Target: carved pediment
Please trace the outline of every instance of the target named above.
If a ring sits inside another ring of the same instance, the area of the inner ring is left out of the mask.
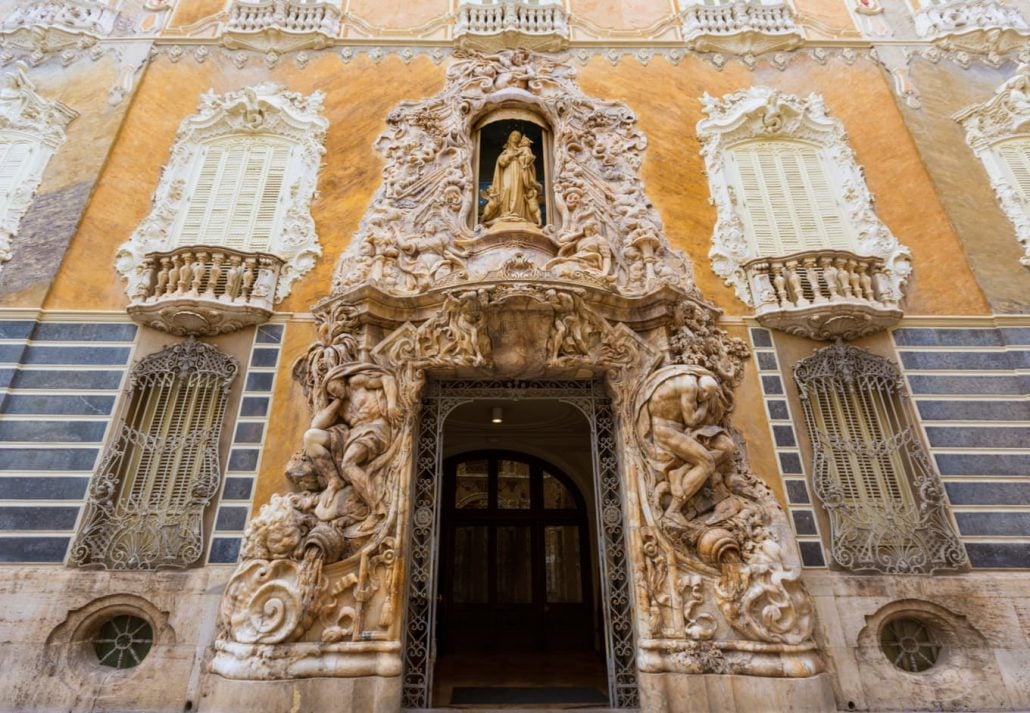
[[[548,159],[553,177],[554,199],[543,235],[553,243],[551,250],[526,251],[526,256],[544,270],[558,269],[552,260],[565,245],[564,255],[592,253],[600,258],[585,257],[583,264],[596,266],[586,272],[608,280],[618,294],[642,294],[670,284],[688,292],[694,289],[690,264],[669,247],[658,212],[646,197],[638,172],[646,143],[631,110],[621,103],[587,97],[576,85],[573,68],[522,49],[491,55],[458,52],[458,61],[449,68],[444,91],[423,101],[401,103],[387,118],[388,129],[378,139],[375,146],[385,161],[384,178],[349,249],[342,255],[334,277],[334,293],[371,281],[396,295],[420,292],[428,274],[437,276],[442,264],[453,282],[471,281],[500,266],[489,260],[477,260],[477,241],[487,236],[485,227],[470,227],[476,206],[472,161],[477,121],[496,109],[516,107],[534,112],[550,127],[554,147]],[[575,273],[574,267],[559,272]]]

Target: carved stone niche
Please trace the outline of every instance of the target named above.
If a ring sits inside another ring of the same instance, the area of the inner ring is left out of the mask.
[[[785,514],[768,488],[748,466],[741,435],[730,423],[734,390],[741,380],[748,349],[714,324],[719,312],[699,295],[685,259],[670,248],[637,174],[645,141],[626,106],[582,95],[569,67],[526,51],[459,55],[440,95],[397,107],[376,145],[386,158],[384,178],[353,245],[338,265],[332,293],[314,307],[317,339],[293,370],[310,404],[311,424],[285,472],[289,490],[273,497],[247,527],[239,565],[225,590],[208,687],[210,705],[261,701],[254,680],[311,679],[293,690],[312,691],[346,677],[367,677],[382,683],[380,709],[406,707],[428,706],[434,621],[426,612],[436,593],[433,566],[416,567],[414,553],[435,548],[435,508],[424,504],[438,475],[433,453],[444,420],[422,408],[426,380],[504,384],[516,393],[524,379],[604,381],[615,423],[607,425],[621,492],[601,515],[604,522],[627,532],[623,550],[608,560],[613,577],[630,582],[636,596],[621,595],[622,695],[612,705],[636,707],[638,677],[643,710],[674,710],[676,698],[659,692],[666,682],[709,673],[708,688],[733,685],[725,674],[754,676],[757,683],[822,707],[829,688],[813,637],[813,605],[800,580],[800,563]],[[473,137],[478,119],[518,100],[543,116],[554,135],[554,224],[555,257],[548,259],[516,244],[478,268],[468,246],[489,233],[471,227]]]

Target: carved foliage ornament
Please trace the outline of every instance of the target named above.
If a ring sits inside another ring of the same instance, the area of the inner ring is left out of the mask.
[[[981,104],[973,105],[956,114],[955,118],[965,130],[967,143],[983,163],[1002,210],[1014,225],[1017,239],[1025,250],[1020,262],[1030,268],[1030,179],[1021,187],[1013,177],[1016,172],[1009,169],[1007,158],[1012,162],[1030,163],[1030,66],[1023,64],[1017,68],[1015,75],[998,87],[993,97]]]
[[[0,206],[0,264],[11,257],[11,242],[17,233],[22,218],[29,208],[49,160],[66,138],[66,127],[79,114],[60,102],[39,96],[27,75],[25,66],[20,63],[15,72],[5,73],[0,80],[0,144],[4,148],[3,163],[14,162],[15,166],[5,166],[5,173],[14,176],[16,183],[2,188],[7,191]]]
[[[468,227],[476,209],[472,167],[476,124],[496,109],[515,104],[535,112],[550,128],[553,140],[554,206],[549,206],[551,224],[543,230],[558,246],[583,241],[583,249],[605,258],[582,261],[598,265],[621,294],[641,294],[668,283],[689,290],[693,284],[690,264],[668,247],[660,217],[644,193],[638,172],[647,140],[637,128],[635,115],[623,104],[585,96],[575,82],[573,68],[521,49],[493,55],[456,52],[457,61],[448,69],[443,92],[420,102],[402,102],[387,118],[387,129],[375,143],[385,161],[384,179],[349,249],[340,258],[332,284],[335,293],[369,282],[394,294],[412,294],[425,288],[424,274],[455,281],[478,277],[475,273],[462,274],[468,263],[462,251],[485,231]],[[586,224],[591,224],[586,242],[582,235]]]
[[[147,253],[168,251],[175,247],[175,228],[188,204],[190,182],[208,144],[221,139],[230,139],[250,143],[268,139],[288,141],[291,152],[279,198],[278,216],[267,251],[285,260],[276,289],[276,302],[288,295],[293,282],[312,268],[321,251],[309,205],[315,194],[318,170],[325,150],[323,146],[328,121],[319,114],[324,96],[320,91],[306,97],[273,84],[261,84],[220,95],[210,91],[202,96],[198,111],[180,124],[168,163],[163,169],[150,214],[141,222],[128,241],[120,247],[116,260],[116,269],[127,281],[126,291],[131,296],[138,292],[143,273],[144,258]]]
[[[736,289],[738,298],[755,307],[742,264],[760,256],[752,237],[747,234],[739,186],[730,177],[728,151],[749,141],[795,141],[817,146],[824,166],[831,178],[855,241],[852,250],[859,254],[883,258],[888,279],[886,289],[892,301],[900,301],[904,284],[911,270],[909,253],[875,214],[871,195],[841,123],[827,114],[822,98],[814,93],[802,99],[766,86],[755,86],[717,98],[706,94],[702,100],[704,117],[697,126],[712,196],[718,215],[709,256],[715,272]]]

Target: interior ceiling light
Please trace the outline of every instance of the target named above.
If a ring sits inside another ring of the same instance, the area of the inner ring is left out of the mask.
[[[491,421],[492,423],[497,424],[503,423],[503,412],[501,407],[496,406],[492,408]]]

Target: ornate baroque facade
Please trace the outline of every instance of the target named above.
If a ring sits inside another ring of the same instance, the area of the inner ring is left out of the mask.
[[[1018,710],[1030,707],[1030,413],[1026,377],[1030,341],[1030,7],[1020,0],[821,0],[709,2],[494,1],[4,0],[0,5],[0,553],[4,679],[0,710],[399,711],[457,706],[584,705],[646,711]]]

